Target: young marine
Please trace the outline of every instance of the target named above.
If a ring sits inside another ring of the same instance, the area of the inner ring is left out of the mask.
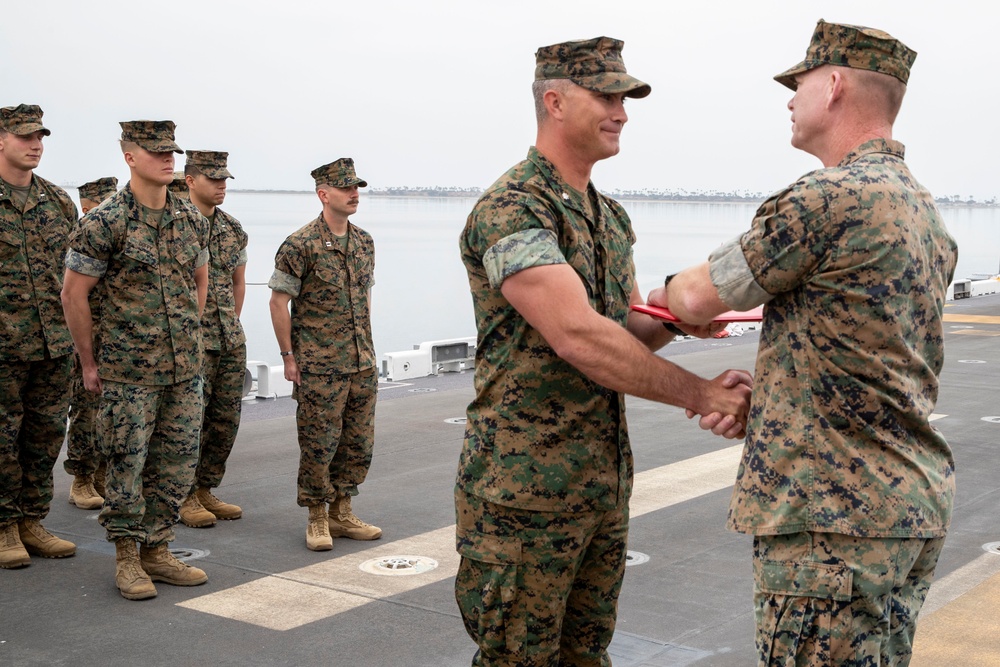
[[[153,580],[186,587],[207,582],[206,573],[177,559],[169,551],[180,506],[194,483],[202,418],[202,342],[200,320],[208,289],[209,222],[188,202],[168,193],[167,184],[173,179],[174,153],[182,151],[174,141],[174,122],[141,120],[122,122],[121,147],[131,180],[120,192],[86,216],[71,237],[62,302],[81,364],[85,389],[102,394],[97,426],[108,462],[106,496],[99,520],[116,549],[116,583],[123,597],[134,601],[157,595]],[[100,318],[94,322],[87,296],[100,284]]]
[[[220,486],[239,428],[242,406],[242,394],[246,369],[246,337],[239,319],[246,291],[245,275],[248,237],[238,220],[218,207],[225,201],[227,179],[234,178],[227,167],[228,152],[187,150],[184,170],[190,201],[210,222],[210,254],[208,294],[201,322],[204,353],[202,375],[204,383],[204,415],[201,432],[201,441],[194,485],[180,509],[180,520],[189,527],[206,527],[214,525],[217,519],[234,520],[243,516],[239,506],[221,501],[210,491]]]
[[[272,290],[270,314],[284,364],[284,377],[295,384],[293,396],[298,402],[296,419],[300,452],[297,504],[309,510],[305,546],[314,551],[331,550],[333,536],[370,541],[381,536],[382,530],[359,519],[352,510],[352,499],[370,469],[374,444],[374,420],[377,391],[376,363],[370,323],[370,292],[374,282],[374,244],[371,235],[348,220],[359,205],[358,187],[367,187],[367,182],[357,176],[352,158],[342,158],[311,171],[323,209],[317,218],[288,237],[280,246],[269,286]]]
[[[83,385],[82,368],[75,356],[71,388],[71,400],[67,433],[67,456],[63,463],[64,470],[74,477],[69,494],[69,503],[83,509],[98,509],[103,505],[105,489],[106,461],[101,453],[95,430],[96,413],[99,405],[99,395],[86,391]],[[104,177],[78,186],[81,210],[84,215],[117,192],[117,177]],[[91,308],[97,318],[96,305],[93,294],[91,300]]]
[[[72,362],[72,341],[59,302],[68,237],[77,223],[77,209],[65,191],[34,173],[43,155],[43,138],[51,134],[42,124],[43,111],[36,105],[24,104],[0,108],[0,568],[19,568],[30,564],[30,555],[52,558],[73,556],[76,545],[49,533],[41,524],[48,514],[53,496],[53,469],[65,436]]]

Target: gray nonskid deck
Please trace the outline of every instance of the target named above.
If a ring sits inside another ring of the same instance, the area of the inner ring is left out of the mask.
[[[244,518],[203,530],[178,526],[173,549],[209,572],[209,583],[189,589],[158,584],[159,597],[142,603],[123,600],[114,585],[114,557],[94,512],[77,509],[66,502],[71,478],[57,464],[55,500],[45,526],[79,545],[76,557],[58,560],[33,559],[30,568],[0,572],[0,665],[146,664],[427,666],[468,665],[475,649],[465,633],[453,599],[452,493],[465,407],[473,395],[471,372],[382,385],[376,417],[376,459],[353,507],[362,518],[383,527],[384,538],[371,543],[336,539],[333,552],[310,552],[304,546],[305,511],[294,503],[298,455],[294,424],[294,402],[288,399],[250,401],[219,497],[243,506]],[[749,537],[725,531],[724,523],[731,487],[717,480],[733,467],[733,444],[702,432],[677,409],[629,398],[628,414],[637,467],[637,496],[630,534],[631,565],[627,568],[612,651],[615,667],[707,665],[733,667],[753,664]],[[1000,323],[947,323],[947,357],[936,423],[956,451],[959,487],[954,520],[929,603],[941,607],[976,583],[948,575],[976,570],[980,579],[1000,570],[1000,554],[992,562],[982,545],[1000,540],[995,514],[1000,420],[994,385],[998,376]],[[702,375],[713,376],[730,367],[753,368],[757,332],[738,338],[674,343],[664,351],[671,361]],[[416,575],[371,575],[360,566],[392,556],[415,557],[423,568],[435,560],[439,567]],[[1000,297],[983,297],[948,304],[948,315],[999,315]],[[687,496],[673,496],[682,480],[703,485]]]

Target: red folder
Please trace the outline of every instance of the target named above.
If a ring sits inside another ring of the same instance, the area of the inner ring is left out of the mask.
[[[720,314],[712,321],[717,322],[734,322],[761,321],[763,316],[763,305],[748,311],[728,311]],[[666,308],[642,304],[632,305],[630,309],[647,314],[657,319],[670,322],[680,322],[682,321]]]

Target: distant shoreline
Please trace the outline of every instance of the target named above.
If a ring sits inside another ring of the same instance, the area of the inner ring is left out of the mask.
[[[611,191],[604,193],[620,201],[635,201],[697,203],[725,203],[760,204],[769,196],[762,193],[739,194],[735,193],[684,193],[645,191],[640,192],[628,191]],[[480,197],[484,190],[452,187],[448,188],[437,187],[435,188],[393,188],[364,190],[362,194],[375,197],[418,198],[457,198],[474,199]],[[993,199],[983,202],[972,200],[958,200],[951,198],[939,198],[935,200],[939,206],[951,208],[1000,208],[1000,201]],[[314,194],[314,190],[292,190],[240,189],[230,188],[228,192],[237,193],[264,194]]]

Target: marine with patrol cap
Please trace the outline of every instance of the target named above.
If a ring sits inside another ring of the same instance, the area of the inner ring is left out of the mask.
[[[633,465],[625,415],[625,392],[704,413],[720,412],[736,417],[720,434],[734,437],[740,433],[747,408],[749,374],[733,371],[708,382],[653,354],[674,335],[650,317],[628,311],[631,303],[640,303],[631,251],[635,238],[628,215],[619,203],[599,192],[589,178],[594,163],[618,154],[621,130],[628,118],[623,104],[626,97],[643,98],[651,87],[627,73],[622,57],[623,41],[601,37],[538,48],[533,89],[538,130],[527,156],[489,187],[473,208],[458,243],[470,283],[478,334],[474,399],[470,405],[455,489],[457,551],[462,555],[454,590],[467,631],[479,647],[473,665],[607,665],[625,564]],[[713,328],[707,325],[687,332],[707,337]]]
[[[910,662],[917,617],[929,588],[951,519],[955,486],[954,458],[944,436],[931,425],[944,357],[943,306],[957,263],[957,250],[931,195],[915,178],[904,161],[904,147],[891,134],[917,53],[883,30],[818,21],[804,60],[773,78],[791,90],[792,146],[818,157],[824,167],[807,173],[762,204],[748,231],[713,251],[708,261],[674,275],[648,299],[687,320],[704,321],[723,311],[765,305],[747,436],[729,510],[728,527],[755,536],[752,559],[758,664],[823,666],[904,665]]]
[[[0,569],[29,566],[31,555],[52,558],[73,556],[76,545],[51,534],[40,524],[49,511],[53,495],[53,469],[65,436],[73,345],[59,302],[68,238],[77,222],[77,209],[65,191],[34,173],[43,153],[43,138],[51,133],[42,123],[43,111],[36,104],[0,107]]]
[[[118,181],[116,177],[111,176],[109,177],[103,177],[80,185],[77,189],[80,200],[82,214],[84,215],[117,192]]]
[[[83,385],[82,370],[79,363],[75,363],[71,383],[71,399],[67,437],[67,456],[63,464],[65,471],[74,477],[69,494],[69,503],[83,509],[98,509],[103,505],[106,473],[106,462],[98,447],[95,425],[96,412],[99,404],[99,395],[86,391]],[[104,177],[82,184],[77,189],[83,215],[87,213],[117,192],[117,177]],[[91,309],[95,308],[95,298],[91,296]]]
[[[179,198],[185,199],[189,199],[189,192],[185,172],[181,169],[180,171],[174,171],[172,180],[167,187],[170,192]]]
[[[238,220],[218,207],[225,201],[227,179],[234,177],[227,168],[228,152],[187,150],[184,170],[191,203],[210,221],[210,254],[208,294],[201,321],[204,355],[202,374],[204,385],[204,415],[201,432],[201,442],[194,484],[180,510],[180,520],[189,527],[210,527],[218,520],[235,520],[243,516],[241,507],[221,500],[212,493],[221,483],[236,438],[241,416],[243,383],[246,371],[246,337],[239,319],[246,291],[245,275],[248,237]]]
[[[363,521],[353,513],[352,502],[371,465],[374,442],[374,419],[377,390],[376,362],[370,323],[370,292],[374,282],[374,244],[371,235],[348,220],[359,208],[358,187],[367,187],[367,182],[356,175],[352,158],[342,158],[311,171],[323,209],[317,218],[288,237],[280,246],[275,259],[275,269],[269,283],[271,317],[284,366],[284,377],[294,383],[293,396],[298,402],[296,418],[300,456],[298,476],[297,504],[309,510],[305,546],[314,551],[332,550],[334,536],[368,541],[380,538],[382,530]]]
[[[116,548],[116,583],[122,595],[133,601],[156,596],[154,581],[186,586],[207,582],[205,572],[178,560],[168,551],[181,504],[193,485],[202,417],[202,337],[200,320],[208,287],[209,223],[194,206],[166,191],[173,176],[174,153],[182,152],[174,140],[174,122],[141,120],[122,122],[121,148],[130,172],[130,182],[112,198],[86,215],[70,240],[63,297],[64,310],[82,366],[85,389],[102,395],[97,425],[108,464],[106,499],[98,519]],[[99,283],[100,318],[94,322],[87,296]]]

